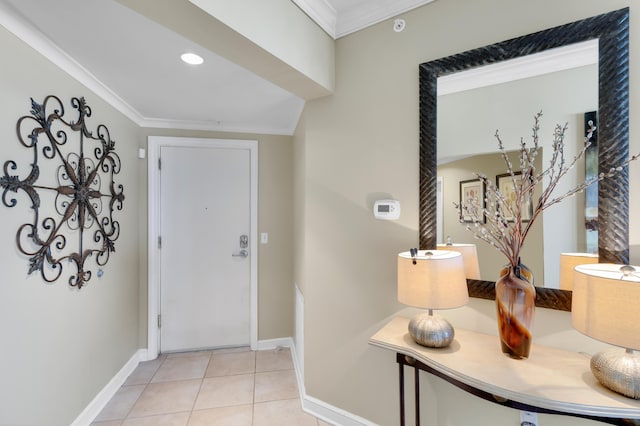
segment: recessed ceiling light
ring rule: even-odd
[[[204,61],[202,57],[196,54],[192,53],[185,53],[181,55],[181,59],[186,63],[194,65],[198,65],[203,63]]]

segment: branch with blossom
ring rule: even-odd
[[[556,125],[553,134],[552,153],[549,166],[540,172],[536,171],[535,160],[539,152],[539,135],[541,112],[535,114],[532,138],[532,146],[528,146],[521,138],[519,157],[520,174],[517,172],[508,156],[498,130],[495,135],[500,153],[507,166],[507,173],[510,177],[513,188],[513,196],[509,201],[495,183],[482,174],[474,173],[485,185],[486,189],[484,208],[480,208],[471,200],[463,200],[460,204],[453,203],[466,216],[471,218],[471,223],[465,227],[474,233],[475,237],[486,242],[505,255],[512,266],[517,266],[525,239],[535,220],[544,210],[566,198],[581,192],[594,183],[614,175],[640,156],[636,154],[622,164],[583,182],[560,196],[551,197],[560,179],[568,173],[584,155],[591,142],[585,140],[584,146],[569,162],[565,159],[564,140],[568,125]],[[523,222],[523,209],[533,205],[530,220]],[[537,185],[546,181],[546,185],[536,201],[534,194]]]

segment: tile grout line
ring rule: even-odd
[[[256,417],[255,415],[256,391],[256,383],[257,361],[257,351],[254,352],[253,363],[253,387],[252,398],[251,421],[251,425],[254,426]]]
[[[202,377],[200,381],[200,385],[197,392],[192,405],[191,409],[188,414],[186,426],[188,425],[191,419],[197,401],[200,395],[200,393],[202,389],[203,383],[206,377],[206,374],[208,370],[210,364],[211,364],[214,353],[212,351],[209,356],[209,359],[203,373]]]
[[[251,417],[251,425],[253,426],[255,422],[255,404],[256,400],[255,396],[256,388],[256,381],[255,383],[256,374],[255,357],[254,359],[253,380],[252,402]]]
[[[259,351],[248,351],[253,352],[252,363],[252,377],[251,414],[250,425],[256,425],[257,383]],[[136,405],[145,391],[148,390],[149,386],[158,375],[169,357],[163,356],[158,365],[149,378],[144,381],[142,390],[125,415],[122,419],[113,419],[122,425],[128,420]],[[209,352],[209,356],[206,363],[203,374],[199,379],[200,381],[196,395],[189,411],[182,411],[187,414],[185,426],[194,418],[193,415],[199,397],[203,389],[204,381],[207,377],[207,373],[209,369],[215,361],[215,352]],[[260,371],[261,374],[267,374],[295,370],[295,368],[285,368],[283,363],[278,362],[272,363],[266,359],[267,364],[261,363],[263,371]],[[275,399],[263,402],[268,403],[279,401],[297,400],[300,405],[302,401],[298,396],[297,398],[291,398]],[[320,426],[320,420],[314,416],[314,425]],[[237,373],[224,376],[233,376],[245,373]],[[143,415],[141,418],[148,417]]]
[[[159,364],[155,371],[144,385],[144,387],[140,393],[137,397],[135,401],[131,406],[125,416],[121,419],[120,420],[120,424],[122,425],[128,419],[134,408],[136,404],[146,389],[147,389],[153,378],[157,373],[160,369],[164,363],[166,359],[166,356]],[[124,385],[119,388],[121,389],[125,386]]]

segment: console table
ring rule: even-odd
[[[404,366],[413,367],[415,376],[416,425],[419,426],[419,369],[435,375],[470,393],[495,403],[527,411],[580,417],[618,425],[640,424],[640,401],[625,397],[603,387],[592,374],[589,367],[589,358],[583,354],[533,344],[528,360],[516,360],[503,355],[500,349],[498,337],[456,328],[454,341],[449,347],[440,349],[423,347],[414,342],[407,332],[409,318],[397,317],[370,338],[369,344],[394,351],[399,365],[400,403],[400,425],[405,426],[404,393]]]

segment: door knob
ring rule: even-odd
[[[249,253],[247,250],[244,249],[239,252],[240,253],[234,254],[232,254],[232,257],[241,257],[245,258],[248,257]]]

